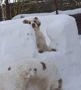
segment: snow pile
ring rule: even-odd
[[[80,45],[78,36],[76,23],[74,18],[67,15],[49,15],[47,16],[38,16],[38,17],[42,24],[40,28],[41,32],[45,35],[46,41],[49,46],[53,48],[55,48],[58,50],[55,52],[46,52],[41,54],[37,53],[36,44],[35,38],[34,31],[30,26],[30,25],[25,24],[27,25],[22,24],[22,22],[24,19],[28,19],[29,20],[36,16],[27,17],[23,19],[14,20],[5,22],[1,22],[0,25],[0,55],[1,53],[0,62],[0,67],[1,67],[0,71],[4,69],[6,64],[7,63],[8,63],[7,67],[11,61],[11,59],[12,59],[16,60],[11,63],[15,63],[15,62],[23,59],[29,57],[33,57],[42,59],[46,60],[48,59],[53,61],[58,67],[61,72],[64,84],[63,86],[64,90],[80,90],[81,88],[81,70],[78,68],[81,68],[81,45]],[[27,33],[30,33],[30,35],[27,35]],[[5,56],[8,55],[8,57]],[[76,87],[71,87],[74,86]],[[8,60],[5,60],[6,59]]]
[[[81,68],[81,47],[79,41],[77,26],[74,18],[67,16],[68,17],[64,16],[62,17],[64,18],[59,18],[59,17],[58,15],[59,22],[56,20],[49,25],[47,29],[47,33],[49,37],[51,40],[51,42],[49,46],[52,48],[56,48],[58,52],[61,52],[62,56],[61,55],[59,59],[58,57],[60,56],[58,55],[57,54],[58,58],[57,56],[56,60],[60,59],[59,63],[61,61],[65,62],[66,61],[65,65],[64,65],[67,70],[67,66],[69,70],[68,71],[63,71],[64,73],[62,73],[63,77],[65,78],[68,73],[69,75],[68,79],[72,77],[72,73],[74,77],[75,76],[78,76],[76,75],[81,74],[81,70],[78,69]],[[61,67],[61,71],[63,70],[64,66],[63,69],[61,65],[60,69]],[[66,59],[65,60],[65,61],[62,60]],[[65,74],[64,74],[65,72],[67,73]],[[60,63],[59,64],[60,66]]]
[[[8,22],[4,22],[0,23],[0,66],[4,68],[5,68],[11,63],[11,64],[17,61],[21,60],[25,58],[31,57],[35,57],[34,56],[36,50],[36,46],[35,35],[34,31],[30,25],[27,25],[23,24],[22,20],[21,23],[13,22],[15,24],[8,24]],[[4,64],[4,67],[3,66]]]
[[[59,23],[58,20],[54,20],[47,28],[47,33],[51,41],[50,46],[51,48],[55,48],[54,47],[58,50],[62,51],[63,52],[64,50],[65,54],[67,52],[79,51],[80,47],[79,38],[78,40],[78,35],[77,30],[78,32],[77,28],[76,23],[74,18],[67,16],[67,18],[65,14],[64,16],[62,15],[63,18],[60,18],[58,15]],[[68,50],[67,48],[68,46]]]
[[[56,48],[57,50],[57,52],[46,52],[42,54],[38,54],[36,57],[44,59],[50,59],[54,61],[59,68],[61,72],[63,79],[64,83],[66,83],[67,81],[67,84],[69,79],[70,80],[73,77],[71,76],[75,77],[79,75],[80,73],[81,75],[81,70],[78,69],[81,67],[81,47],[79,41],[78,32],[75,20],[74,18],[67,15],[56,15],[54,16],[53,15],[49,16],[39,17],[39,20],[40,18],[42,24],[40,30],[41,28],[41,30],[44,34],[46,38],[48,45],[52,48]],[[69,76],[67,77],[68,81],[67,79],[66,81],[66,77],[69,73]],[[49,39],[48,37],[49,35]]]

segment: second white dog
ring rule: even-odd
[[[31,58],[32,59],[29,59],[19,62],[18,63],[13,65],[13,66],[8,67],[8,70],[4,73],[0,73],[0,90],[61,90],[62,86],[62,80],[59,72],[57,68],[51,60],[43,60]]]

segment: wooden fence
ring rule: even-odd
[[[2,7],[0,7],[0,21],[3,20],[11,19],[13,17],[19,14],[35,13],[36,13],[51,12],[55,10],[56,10],[56,14],[58,14],[58,10],[71,10],[77,8],[81,8],[81,0],[16,0],[18,1],[15,0],[15,2],[9,4],[8,1],[9,0],[6,0],[6,5]],[[74,16],[77,22],[78,30],[79,34],[81,34],[81,14],[79,15],[73,15],[73,18]]]
[[[5,11],[4,10],[5,14],[5,19],[10,19],[15,16],[19,14],[23,14],[32,13],[40,13],[47,12],[51,12],[55,10],[54,4],[54,0],[50,0],[50,2],[45,2],[45,0],[25,0],[27,1],[23,0],[24,1],[18,0],[18,2],[16,2],[9,4],[7,2],[5,7],[3,7]],[[5,0],[7,1],[9,0]]]
[[[76,20],[78,28],[78,34],[81,34],[81,14],[76,14],[78,15],[72,15]]]
[[[58,10],[68,10],[77,8],[81,8],[81,0],[56,0],[57,2]]]
[[[0,6],[0,21],[2,21],[2,11]]]
[[[65,10],[79,8],[81,7],[81,0],[13,0],[13,3],[10,3],[9,5],[8,0],[6,0],[6,5],[2,8],[4,8],[4,15],[5,15],[4,19],[10,19],[16,15],[20,14],[33,13],[40,13],[47,12],[51,12],[55,10],[56,10],[57,15],[58,14],[58,10]],[[2,16],[1,13],[0,11],[0,16]],[[3,18],[1,17],[0,17],[1,20]]]

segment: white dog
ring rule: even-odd
[[[59,72],[57,68],[51,60],[42,60],[31,58],[32,59],[28,59],[17,63],[12,66],[11,65],[5,73],[0,73],[0,90],[61,90],[62,86],[62,80]]]
[[[43,34],[40,30],[40,27],[41,23],[37,17],[33,18],[35,19],[29,20],[24,20],[23,23],[27,24],[31,24],[32,26],[32,28],[34,28],[36,39],[37,47],[39,52],[41,53],[47,51],[56,51],[56,49],[49,48],[46,44],[46,42],[45,38]]]

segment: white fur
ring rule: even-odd
[[[60,74],[57,68],[51,60],[43,60],[31,58],[32,59],[29,59],[19,62],[18,63],[13,65],[14,66],[9,66],[11,67],[7,69],[10,69],[4,73],[1,73],[0,76],[0,90],[56,90],[56,89],[60,90],[62,89],[58,89],[59,84],[58,81],[58,80],[62,79],[61,78]],[[47,68],[43,69],[43,65],[39,62],[41,62],[45,63],[46,67]]]
[[[40,28],[35,28],[35,32],[36,40],[38,51],[50,51],[53,50],[46,45],[46,41],[44,36],[42,32],[41,33]]]

